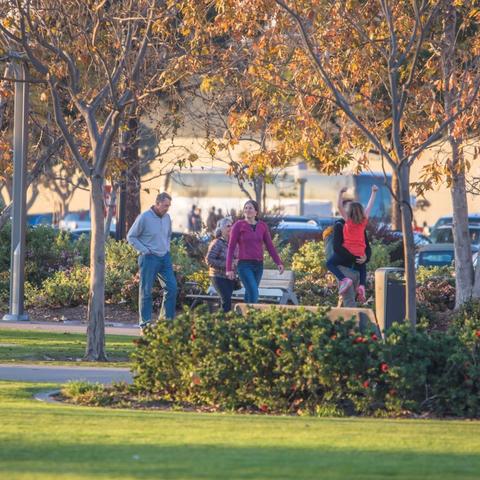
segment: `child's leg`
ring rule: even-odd
[[[338,255],[334,253],[328,260],[326,264],[327,269],[336,276],[339,281],[341,281],[346,277],[338,267],[339,265],[343,265],[344,261],[341,256]]]
[[[340,256],[334,253],[330,259],[326,263],[327,267],[337,278],[339,282],[339,295],[343,295],[352,285],[352,280],[344,275],[342,271],[337,267],[340,265],[347,266],[345,260]]]
[[[367,269],[366,262],[362,263],[364,264],[357,264],[356,263],[355,268],[359,273],[360,278],[359,279],[359,284],[365,286],[366,284],[366,279]]]
[[[366,263],[362,263],[364,264],[358,264],[354,267],[359,273],[359,285],[357,288],[357,299],[360,303],[364,303],[366,300],[365,288],[366,280]]]

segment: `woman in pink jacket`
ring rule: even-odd
[[[258,219],[258,203],[252,200],[248,200],[245,204],[243,209],[244,219],[235,222],[230,233],[226,263],[226,274],[228,278],[233,279],[234,275],[232,266],[233,260],[233,255],[238,244],[238,259],[237,272],[245,288],[245,303],[258,303],[259,287],[263,272],[263,245],[264,243],[271,257],[278,267],[281,274],[284,270],[284,266],[273,244],[269,230],[266,223]]]

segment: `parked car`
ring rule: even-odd
[[[433,244],[421,246],[418,251],[415,262],[417,268],[420,266],[428,267],[445,266],[449,266],[453,265],[455,255],[454,252],[454,243],[435,243]],[[472,245],[472,258],[475,262],[480,248],[478,245]]]
[[[321,240],[321,236],[323,228],[314,222],[293,222],[281,221],[280,223],[272,228],[272,235],[279,235],[279,245],[282,247],[289,243],[291,244],[294,250],[298,249],[306,240]]]
[[[82,235],[89,239],[90,239],[91,232],[91,228],[87,228],[78,228],[71,230],[67,230],[69,235],[72,240],[78,240]],[[110,225],[109,237],[115,239],[116,237],[116,233],[115,226]]]
[[[53,214],[51,213],[44,213],[42,214],[33,214],[27,215],[27,223],[30,227],[31,226],[35,227],[39,225],[53,225]]]
[[[70,231],[78,229],[91,229],[91,220],[89,211],[81,211],[77,212],[71,212],[66,214],[59,222],[59,229],[64,230]]]
[[[419,248],[420,246],[427,245],[432,243],[432,240],[428,237],[418,232],[413,232],[414,240],[414,244],[416,248]],[[402,240],[403,238],[403,233],[400,231],[394,231],[391,233],[399,239],[397,240]]]
[[[334,224],[338,220],[342,217],[322,217],[314,215],[308,215],[304,216],[298,215],[267,215],[261,218],[271,226],[275,226],[281,222],[300,223],[314,223],[323,229]]]
[[[80,211],[76,212],[71,212],[65,215],[63,219],[59,221],[58,229],[63,230],[70,232],[74,239],[78,239],[82,234],[90,236],[91,228],[91,220],[89,211]],[[110,225],[110,237],[115,238],[116,234],[116,223],[114,218]]]
[[[433,243],[453,243],[453,233],[452,226],[440,226],[431,232],[430,238]],[[469,233],[472,245],[480,245],[480,225],[469,225]]]
[[[453,217],[451,215],[449,216],[443,216],[439,218],[432,228],[432,231],[439,227],[447,225],[452,225],[453,221]],[[480,226],[480,214],[470,214],[468,217],[468,223],[471,224],[479,224]]]

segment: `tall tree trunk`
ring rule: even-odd
[[[260,211],[264,211],[265,205],[263,205],[263,196],[262,194],[264,186],[264,177],[262,176],[258,176],[253,180],[253,184],[255,196],[255,200],[258,204]]]
[[[391,219],[392,229],[399,231],[402,229],[402,225],[401,206],[399,201],[400,197],[400,184],[399,180],[398,175],[394,170],[392,176],[392,189],[394,196],[392,200],[392,204]]]
[[[410,168],[406,165],[402,165],[399,169],[398,175],[400,186],[400,196],[403,240],[406,287],[406,317],[415,328],[417,318],[416,311],[416,283],[415,260],[415,249],[412,222],[413,218],[410,203],[410,193],[409,188]]]
[[[454,242],[456,291],[455,308],[458,308],[471,299],[473,289],[474,275],[472,257],[471,243],[468,225],[468,209],[463,154],[453,136],[449,135],[449,140],[452,150],[452,180],[451,193],[453,208],[453,232]]]
[[[454,125],[450,125],[447,130],[447,139],[451,147],[451,160],[449,164],[450,175],[452,179],[451,194],[453,209],[453,229],[455,260],[456,293],[455,308],[459,308],[472,297],[474,276],[471,247],[468,225],[468,209],[466,188],[464,156],[460,146],[462,140],[453,136]],[[444,24],[442,51],[442,59],[444,87],[444,101],[445,113],[447,117],[454,114],[456,100],[458,93],[453,81],[455,73],[456,12],[455,7],[450,3],[447,8]]]
[[[139,214],[141,209],[140,198],[140,177],[141,173],[140,165],[140,161],[138,153],[138,146],[139,124],[136,104],[133,103],[127,114],[127,130],[123,132],[122,139],[123,149],[122,153],[124,161],[128,165],[125,177],[125,227],[124,232],[128,232],[130,228]]]
[[[87,347],[86,348],[85,359],[92,361],[106,361],[105,344],[104,310],[105,292],[105,245],[104,222],[104,199],[103,188],[104,180],[102,176],[94,174],[89,180],[91,196],[91,203],[90,207],[91,219],[90,266],[90,286],[88,308]]]

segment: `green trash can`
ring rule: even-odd
[[[376,315],[379,326],[382,333],[390,328],[394,322],[404,323],[406,315],[406,306],[405,308],[406,295],[404,273],[404,268],[386,267],[375,270],[375,299]]]

